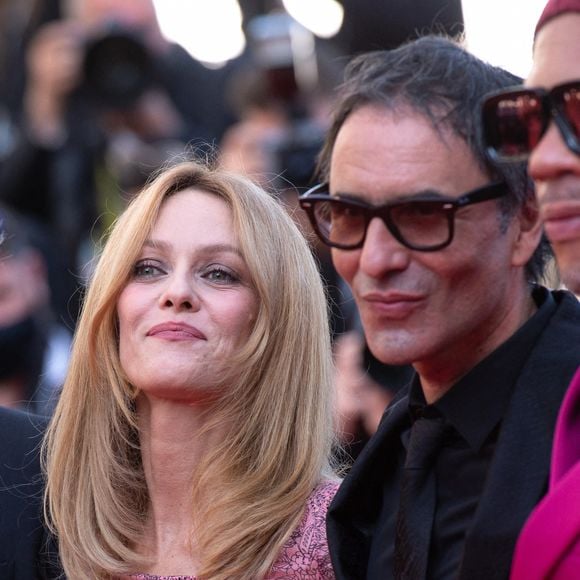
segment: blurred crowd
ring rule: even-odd
[[[411,367],[391,368],[378,362],[366,347],[357,311],[349,289],[332,266],[329,249],[314,238],[297,203],[298,194],[310,185],[332,106],[334,92],[348,57],[334,45],[321,42],[282,11],[253,17],[247,26],[248,47],[242,56],[218,68],[208,68],[162,36],[152,1],[74,0],[1,1],[0,7],[0,201],[7,216],[9,244],[4,247],[0,275],[0,339],[2,346],[0,405],[19,406],[48,415],[52,411],[65,372],[69,344],[82,305],[84,288],[91,274],[95,252],[112,223],[134,193],[172,159],[197,157],[249,176],[279,198],[310,239],[327,291],[335,347],[343,433],[350,454],[356,456],[374,429],[394,391],[408,380]]]

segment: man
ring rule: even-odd
[[[55,551],[50,551],[43,525],[42,512],[42,480],[39,461],[39,448],[41,441],[43,425],[39,419],[25,413],[0,407],[0,578],[8,580],[56,578],[59,574]],[[5,238],[3,226],[4,220],[0,214],[0,245]]]
[[[525,87],[488,98],[484,105],[485,132],[491,155],[509,161],[514,157],[524,158],[529,156],[529,171],[536,183],[537,193],[546,232],[552,243],[563,281],[575,294],[580,294],[580,59],[580,0],[549,0],[537,26],[534,47],[534,63]],[[519,539],[512,571],[512,580],[538,580],[546,578],[578,578],[580,557],[580,416],[580,371],[578,371],[567,393],[558,418],[551,464],[550,485],[548,494],[530,517]],[[509,129],[506,124],[510,118],[515,121]],[[547,105],[540,110],[536,105],[543,102]],[[533,121],[541,130],[534,129]]]
[[[55,553],[49,550],[46,534],[43,527],[42,504],[42,480],[39,463],[39,448],[42,436],[41,425],[38,419],[23,412],[0,407],[0,578],[7,580],[31,580],[58,577]]]
[[[329,185],[307,192],[301,200],[321,238],[332,247],[333,263],[352,288],[371,350],[383,363],[413,365],[416,373],[409,387],[400,392],[388,408],[377,431],[343,483],[328,514],[328,536],[337,579],[435,578],[492,579],[507,578],[516,538],[528,514],[544,494],[547,482],[551,441],[557,411],[570,378],[580,362],[580,307],[570,292],[551,292],[537,285],[546,257],[536,201],[523,164],[496,167],[487,160],[479,126],[479,103],[484,93],[518,83],[516,78],[473,57],[451,41],[427,36],[393,51],[363,55],[350,64],[320,163]],[[431,446],[428,458],[420,455]]]
[[[50,288],[48,283],[46,263],[34,239],[35,232],[28,221],[0,206],[0,211],[4,216],[5,240],[0,249],[0,406],[19,407],[39,415],[49,416],[55,406],[67,369],[71,338],[69,331],[55,320],[50,303]]]

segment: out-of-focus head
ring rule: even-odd
[[[541,213],[547,236],[551,241],[563,282],[576,293],[580,293],[580,60],[580,0],[549,0],[536,26],[532,69],[524,86],[518,86],[489,95],[484,101],[482,111],[484,133],[490,157],[502,165],[528,160],[528,172],[535,182]]]
[[[560,116],[550,121],[543,135],[529,157],[529,173],[535,181],[546,232],[552,243],[563,282],[575,293],[580,294],[580,0],[550,0],[539,21],[536,31],[533,68],[525,83],[529,87],[540,87],[547,90],[553,90],[561,85],[571,83],[556,107]],[[562,124],[572,135],[577,147],[573,150],[566,142],[561,128]]]
[[[50,292],[48,283],[46,263],[40,251],[33,244],[28,222],[6,209],[2,209],[3,233],[3,240],[0,246],[0,380],[4,404],[19,405],[24,401],[29,400],[38,384],[45,350],[45,321],[50,319]]]

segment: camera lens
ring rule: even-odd
[[[132,105],[153,82],[153,61],[144,44],[134,36],[122,31],[116,31],[95,40],[87,46],[84,63],[85,85],[90,96],[98,103],[104,106],[124,108]]]

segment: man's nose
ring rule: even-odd
[[[359,268],[367,275],[375,278],[379,278],[391,271],[405,270],[408,265],[410,260],[410,250],[401,244],[391,233],[382,219],[378,217],[374,217],[370,222],[368,226],[364,244],[360,256]]]
[[[528,169],[531,176],[534,180],[540,181],[544,181],[556,178],[567,173],[575,173],[580,177],[580,156],[571,151],[566,144],[562,135],[556,123],[552,120],[548,128],[530,155]]]

